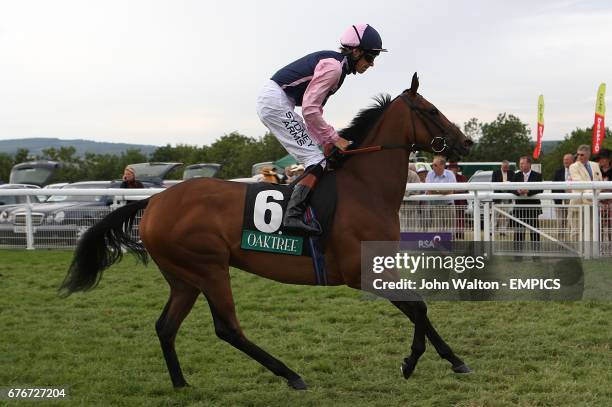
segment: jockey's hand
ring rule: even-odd
[[[352,144],[352,141],[347,140],[341,137],[339,137],[337,141],[334,144],[336,147],[344,151],[345,150]]]
[[[328,157],[332,155],[334,148],[335,148],[333,144],[329,143],[330,144],[324,144],[323,148],[323,152],[326,157]]]

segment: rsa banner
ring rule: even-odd
[[[592,153],[597,155],[600,151],[602,142],[605,136],[605,123],[604,119],[605,115],[605,95],[606,85],[605,83],[601,83],[598,90],[596,104],[596,109],[594,123],[593,127],[592,148]]]
[[[533,153],[533,157],[536,161],[539,157],[541,152],[541,148],[544,129],[544,100],[543,95],[540,95],[538,99],[538,112],[537,135],[537,141],[536,146]]]

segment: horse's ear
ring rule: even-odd
[[[410,87],[409,91],[412,95],[416,95],[419,85],[419,80],[417,74],[417,72],[416,71],[413,75],[411,85],[411,89]]]

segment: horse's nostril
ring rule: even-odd
[[[465,144],[466,147],[470,147],[474,145],[474,142],[472,140],[468,139],[466,139],[464,144]]]

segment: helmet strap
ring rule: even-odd
[[[358,39],[359,39],[359,45],[358,47],[362,46],[361,45],[362,39],[360,35],[359,34],[358,30],[354,24],[353,26],[352,26],[356,34]]]
[[[351,53],[347,55],[346,54],[346,58],[348,66],[348,72],[354,74],[356,73],[356,65],[360,58],[355,59],[354,57],[353,50],[356,49],[360,49],[356,47],[355,48],[351,48]]]

